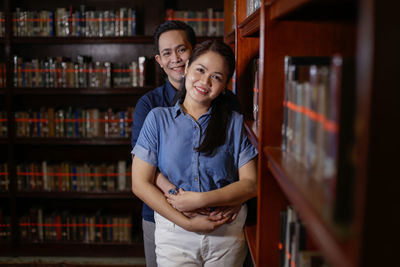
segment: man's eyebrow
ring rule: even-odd
[[[160,51],[161,52],[166,52],[172,50],[169,48],[165,48]]]

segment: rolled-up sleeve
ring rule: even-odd
[[[143,126],[141,130],[135,146],[131,152],[131,154],[136,156],[150,164],[154,166],[158,166],[158,153],[159,135],[158,126],[155,115],[154,110],[150,111],[145,120]]]
[[[239,158],[239,166],[238,164],[239,169],[244,165],[257,156],[258,153],[257,150],[250,141],[247,136],[244,128],[242,124],[241,136],[241,140]]]

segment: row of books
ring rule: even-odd
[[[4,62],[1,62],[0,65],[0,88],[5,88],[7,84],[6,83],[6,67]]]
[[[246,5],[247,3],[247,10],[246,8],[247,12],[246,11],[248,17],[250,15],[253,13],[258,9],[260,8],[261,4],[261,0],[247,0]]]
[[[4,214],[3,210],[0,206],[0,242],[9,241],[11,240],[11,217]]]
[[[99,88],[122,87],[141,87],[145,86],[145,69],[146,59],[144,56],[140,56],[137,61],[133,61],[128,63],[117,63],[93,61],[90,56],[78,56],[76,61],[72,61],[68,58],[63,57],[49,58],[44,60],[36,58],[31,60],[25,60],[19,56],[14,56],[13,82],[15,87],[35,87],[58,88]]]
[[[279,245],[280,259],[280,267],[326,267],[327,264],[320,252],[313,249],[311,243],[307,238],[306,230],[303,224],[299,219],[296,211],[289,205],[286,210],[280,213],[280,241]]]
[[[8,192],[9,190],[10,182],[9,178],[8,165],[7,163],[0,163],[0,192]]]
[[[132,220],[131,216],[126,216],[107,214],[103,214],[100,210],[92,214],[75,214],[68,211],[53,211],[45,213],[44,208],[31,208],[28,213],[19,218],[19,223],[21,240],[25,241],[34,242],[57,241],[91,243],[128,243],[132,242]]]
[[[82,4],[78,10],[74,10],[71,6],[68,8],[58,8],[54,11],[43,10],[37,11],[24,11],[20,8],[16,8],[16,10],[13,14],[13,32],[14,36],[27,36],[31,37],[44,36],[57,36],[66,37],[70,36],[97,37],[124,36],[132,36],[136,35],[136,12],[133,8],[123,7],[116,10],[87,10]]]
[[[7,112],[5,111],[0,111],[0,138],[7,137],[8,135],[8,125]]]
[[[51,107],[43,107],[39,110],[33,111],[32,110],[15,112],[16,132],[16,137],[39,137],[44,138],[48,137],[69,138],[89,138],[94,137],[117,138],[128,138],[131,134],[132,121],[134,109],[130,107],[120,111],[114,111],[110,108],[104,111],[97,109],[88,109],[68,107],[67,109],[55,109]]]
[[[166,20],[177,20],[185,22],[193,28],[197,36],[224,36],[224,11],[217,11],[209,8],[205,11],[179,10],[168,9],[166,12]]]
[[[26,163],[17,165],[17,187],[18,191],[24,191],[75,192],[129,192],[131,189],[131,177],[130,164],[124,161],[120,161],[113,163],[108,163],[96,164],[87,162],[83,163],[75,163],[67,162],[55,163],[49,164],[46,160],[39,163]],[[0,175],[0,185],[2,182]]]
[[[5,19],[4,12],[2,11],[0,11],[0,37],[4,37],[5,35]]]
[[[309,174],[317,183],[321,185],[327,200],[332,202],[334,206],[334,217],[339,220],[348,220],[351,214],[349,201],[352,193],[352,152],[354,141],[354,123],[355,101],[354,70],[354,60],[346,59],[339,55],[335,55],[331,57],[285,57],[285,79],[284,118],[282,129],[282,149],[303,165]]]

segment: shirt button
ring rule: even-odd
[[[199,178],[194,178],[195,181],[199,180],[197,179]]]

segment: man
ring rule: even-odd
[[[167,21],[160,25],[156,30],[154,34],[154,39],[157,53],[155,57],[157,62],[167,75],[167,79],[164,84],[149,92],[142,96],[138,101],[135,107],[132,129],[132,149],[135,145],[137,140],[145,119],[150,110],[156,107],[168,107],[172,105],[176,93],[179,89],[184,75],[186,61],[188,60],[196,43],[196,37],[192,28],[188,25],[179,21]],[[150,267],[157,266],[156,260],[154,236],[155,227],[153,210],[144,203],[143,204],[142,214],[143,218],[142,223],[144,244],[146,261],[146,266]],[[233,110],[239,111],[239,104],[235,96],[229,90],[228,93],[232,97],[231,105]]]

